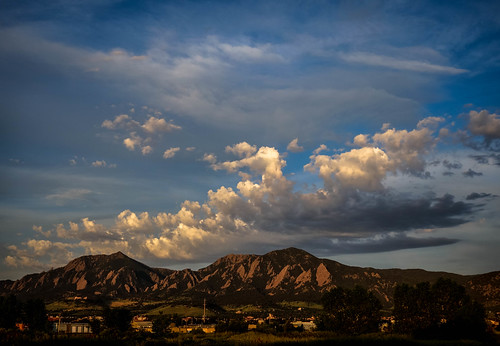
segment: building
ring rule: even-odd
[[[132,328],[137,331],[143,331],[152,333],[153,331],[153,322],[149,320],[146,316],[134,316],[131,325]]]
[[[305,331],[309,331],[314,329],[316,326],[314,322],[315,321],[293,321],[292,324],[294,328],[298,328],[302,327]]]
[[[62,334],[92,334],[92,330],[89,322],[77,321],[75,322],[57,322],[53,323],[53,331]]]

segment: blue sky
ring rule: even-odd
[[[0,119],[1,123],[0,172],[0,278],[14,279],[29,273],[63,265],[76,256],[121,251],[152,266],[195,269],[229,253],[258,253],[293,246],[348,264],[377,267],[422,268],[468,274],[498,270],[500,135],[500,3],[493,1],[458,2],[416,1],[258,1],[254,2],[196,1],[6,1],[0,3]]]

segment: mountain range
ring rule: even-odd
[[[14,294],[21,297],[41,297],[47,300],[54,300],[73,297],[99,297],[110,299],[140,297],[154,300],[182,297],[208,297],[220,304],[261,304],[265,302],[296,301],[319,301],[324,292],[336,286],[351,288],[358,284],[373,292],[387,308],[391,306],[394,288],[399,283],[415,284],[424,281],[434,282],[441,277],[451,279],[464,286],[472,297],[485,305],[489,310],[500,311],[500,271],[477,275],[462,275],[444,272],[432,272],[419,269],[376,269],[368,267],[347,266],[332,260],[318,258],[307,252],[296,248],[288,248],[270,252],[263,255],[239,255],[231,254],[219,259],[212,264],[196,271],[188,269],[176,270],[150,267],[131,258],[120,252],[109,255],[94,255],[84,256],[74,259],[65,266],[40,273],[28,275],[16,281],[8,280],[0,281],[0,294]]]

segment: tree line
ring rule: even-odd
[[[409,334],[416,338],[441,339],[479,339],[486,336],[485,309],[481,304],[473,300],[466,292],[464,287],[449,279],[441,278],[432,285],[428,282],[422,282],[415,285],[399,284],[395,287],[393,315],[394,322],[391,326],[391,331],[400,334]],[[374,294],[361,286],[356,286],[351,289],[340,287],[333,288],[322,296],[323,314],[316,320],[317,330],[332,331],[340,334],[355,335],[379,331],[382,304]],[[40,299],[32,299],[22,302],[12,296],[0,296],[0,329],[15,329],[18,321],[28,325],[30,331],[50,331],[44,302]],[[128,309],[111,309],[107,306],[103,311],[103,321],[96,320],[90,321],[93,332],[97,334],[103,331],[122,333],[129,329],[132,316]],[[153,322],[153,328],[156,333],[163,334],[168,330],[172,319],[160,316]],[[223,326],[229,329],[239,327],[243,331],[247,329],[242,326]]]
[[[25,302],[20,301],[13,295],[8,296],[0,296],[0,328],[8,329],[12,329],[16,328],[16,324],[21,322],[28,325],[30,330],[35,331],[48,331],[49,327],[45,305],[44,301],[41,299],[30,299]]]
[[[393,317],[395,321],[393,328],[394,333],[409,334],[417,338],[437,338],[452,339],[469,338],[474,339],[483,338],[486,334],[485,309],[481,304],[471,299],[464,287],[449,279],[440,278],[432,285],[428,282],[423,282],[413,286],[406,284],[397,284],[394,293],[394,302]],[[324,313],[319,319],[317,325],[320,330],[334,331],[345,334],[360,334],[378,331],[382,305],[376,296],[361,286],[357,286],[352,289],[337,287],[325,293],[322,299]]]

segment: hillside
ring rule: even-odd
[[[0,281],[0,293],[51,299],[79,296],[115,298],[144,297],[151,299],[161,299],[186,296],[195,297],[209,297],[220,303],[227,304],[260,304],[264,302],[295,301],[295,300],[318,301],[325,291],[337,286],[350,288],[359,285],[367,288],[375,293],[387,307],[391,307],[394,288],[398,283],[414,284],[423,281],[435,282],[439,277],[449,278],[465,286],[472,296],[490,308],[497,310],[500,305],[500,272],[466,276],[443,272],[431,272],[419,269],[378,269],[347,266],[332,260],[318,258],[300,249],[290,248],[274,251],[261,255],[228,255],[219,259],[212,264],[197,271],[153,268],[132,259],[120,252],[110,255],[84,256],[73,260],[63,267],[40,273],[28,275],[16,281]]]

